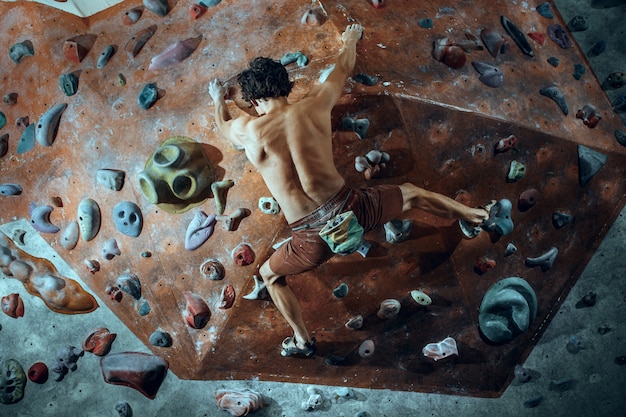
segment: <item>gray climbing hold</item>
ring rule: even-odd
[[[568,114],[569,110],[567,102],[563,94],[559,91],[557,87],[553,86],[548,86],[550,87],[545,87],[540,90],[540,94],[553,100],[559,107],[562,111],[564,115]]]
[[[117,230],[126,235],[133,237],[139,236],[142,230],[143,222],[142,212],[138,205],[133,202],[127,201],[122,201],[114,206],[113,211],[113,219]]]
[[[619,144],[623,146],[626,146],[626,131],[616,130],[615,129],[614,135]]]
[[[138,98],[138,104],[142,109],[146,110],[153,106],[156,101],[157,101],[158,97],[158,92],[157,88],[156,83],[147,83],[143,88]]]
[[[111,58],[115,52],[115,47],[112,45],[107,45],[104,49],[100,55],[98,59],[97,66],[98,69],[104,68]]]
[[[479,326],[483,335],[493,343],[506,343],[529,328],[530,324],[534,321],[537,310],[537,300],[534,290],[526,281],[519,277],[508,277],[497,282],[488,290],[483,298],[479,311]]]
[[[9,52],[9,56],[14,63],[19,64],[24,57],[29,56],[34,56],[34,51],[33,47],[32,42],[27,40],[23,42],[14,44],[10,48]]]
[[[537,257],[532,258],[530,257],[525,260],[525,265],[528,267],[534,267],[539,266],[543,272],[548,271],[552,266],[558,254],[558,250],[556,247],[552,247],[552,248],[542,255]]]
[[[508,235],[513,231],[514,225],[510,216],[512,208],[512,203],[507,199],[502,199],[489,208],[489,217],[482,225],[483,229],[490,232],[495,231],[501,235]]]
[[[99,169],[96,173],[96,178],[97,182],[106,187],[112,190],[117,191],[121,190],[124,184],[125,172],[120,170],[110,169]]]
[[[45,112],[40,118],[35,129],[35,137],[38,143],[43,146],[51,146],[55,140],[59,125],[61,116],[67,107],[67,103],[61,103],[55,105]]]
[[[20,195],[23,191],[21,186],[18,184],[0,184],[0,195],[3,196],[11,196]]]
[[[568,224],[573,220],[573,216],[567,213],[561,212],[554,212],[552,216],[552,221],[555,228],[559,229]]]
[[[345,297],[348,293],[349,290],[348,285],[342,282],[340,285],[333,290],[333,295],[337,298],[341,298]]]
[[[154,346],[161,347],[168,347],[172,346],[173,342],[171,335],[166,332],[159,330],[157,330],[150,335],[149,339],[150,343]]]
[[[599,152],[593,150],[583,145],[578,145],[579,180],[582,187],[584,187],[593,176],[606,164],[607,156]]]
[[[65,94],[67,96],[73,96],[77,92],[79,80],[75,73],[69,73],[67,74],[62,74],[59,78],[59,85],[61,89]]]

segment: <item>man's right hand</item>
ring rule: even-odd
[[[354,43],[358,42],[361,38],[363,34],[364,29],[362,25],[358,24],[353,24],[348,26],[347,26],[345,30],[342,35],[342,40],[345,44],[349,42],[354,42]]]

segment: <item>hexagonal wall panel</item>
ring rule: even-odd
[[[167,359],[177,377],[195,379],[258,379],[487,396],[499,396],[511,379],[514,365],[524,360],[624,204],[626,152],[612,134],[622,127],[577,45],[565,50],[548,38],[542,43],[529,39],[533,57],[522,53],[500,23],[503,15],[525,32],[547,33],[548,24],[565,24],[559,16],[549,20],[527,5],[493,0],[482,7],[471,1],[444,8],[434,1],[391,2],[378,10],[365,0],[316,2],[329,19],[319,27],[300,23],[310,1],[223,1],[196,20],[190,18],[188,2],[170,1],[171,12],[163,18],[146,10],[134,25],[123,25],[122,16],[141,1],[127,1],[85,21],[35,4],[0,4],[5,45],[31,40],[36,53],[17,64],[1,55],[3,93],[14,89],[19,95],[16,106],[3,105],[10,140],[9,153],[0,160],[3,183],[19,183],[24,190],[20,196],[1,197],[2,222],[28,216],[29,203],[48,204],[51,197],[61,197],[63,205],[53,209],[50,220],[64,230],[77,216],[78,204],[87,197],[98,201],[103,217],[98,236],[67,251],[61,245],[61,233],[43,235],[62,258],[72,265],[83,281],[156,354]],[[371,87],[351,79],[333,113],[335,159],[349,185],[411,182],[477,207],[502,198],[512,201],[513,232],[505,237],[485,231],[473,240],[464,238],[455,220],[439,219],[416,210],[406,213],[414,225],[409,241],[390,245],[381,227],[365,236],[373,244],[365,259],[358,254],[335,258],[314,271],[288,279],[302,302],[305,319],[318,341],[318,355],[311,359],[281,358],[280,343],[291,331],[270,300],[243,299],[254,287],[253,275],[277,243],[290,235],[282,216],[263,213],[258,207],[259,198],[270,195],[262,180],[244,156],[217,135],[207,85],[213,79],[231,80],[252,58],[261,55],[278,59],[288,52],[302,51],[310,60],[306,67],[287,66],[295,82],[293,101],[301,97],[337,57],[344,27],[356,21],[365,25],[355,72],[379,77]],[[205,245],[193,251],[184,249],[185,231],[197,211],[216,213],[214,198],[182,214],[172,214],[149,202],[139,187],[138,175],[157,147],[173,135],[200,141],[215,168],[216,180],[232,179],[235,185],[227,192],[226,215],[245,207],[252,213],[231,232],[221,220]],[[478,310],[484,294],[496,281],[513,276],[523,277],[533,288],[538,298],[537,316],[527,331],[501,346],[487,341],[478,329]],[[12,121],[28,114],[32,123],[56,103],[67,103],[54,143],[17,154],[22,129]],[[203,40],[189,58],[167,70],[148,71],[150,59],[173,43],[203,34]],[[111,213],[119,201],[133,201],[142,208],[144,224],[139,237],[128,237],[117,230]],[[454,43],[468,43],[465,66],[454,69],[432,58],[433,42],[446,36]],[[212,312],[207,327],[192,330],[183,318],[186,291],[203,298]],[[378,178],[368,181],[354,167],[354,158],[375,149],[387,152],[391,159]],[[142,284],[142,301],[126,296],[118,303],[104,292],[121,274],[135,273]],[[85,33],[96,39],[78,65],[63,58],[64,41]],[[456,340],[460,354],[436,362],[422,354],[423,346],[449,336]],[[606,157],[606,162],[583,186],[578,175],[591,168],[579,160],[579,144]],[[494,59],[477,39],[484,28],[498,30],[507,41],[503,52]],[[504,75],[501,87],[484,86],[470,62],[495,64]],[[126,182],[116,192],[97,183],[97,169],[124,170]],[[201,274],[200,265],[211,257],[222,261],[226,271],[224,281],[210,281]],[[129,55],[124,46],[151,24],[158,28],[136,56]],[[147,111],[137,104],[141,90],[147,83],[155,83],[160,97]],[[369,119],[371,125],[363,139],[343,128],[343,118]],[[256,261],[248,266],[237,266],[232,251],[243,242],[255,251]],[[390,297],[401,302],[400,314],[388,320],[377,317],[380,302]],[[542,256],[554,246],[558,256],[550,269],[526,266],[525,258]],[[588,128],[575,113],[590,103],[603,118],[595,128]],[[149,345],[148,338],[157,328],[172,334],[175,344],[167,349]],[[79,78],[76,95],[68,96],[58,87],[60,75],[74,72]],[[539,90],[553,85],[569,103],[568,116]],[[230,283],[238,294],[232,309],[219,309],[221,290]],[[100,252],[109,238],[115,238],[122,254],[107,261]],[[528,189],[537,189],[536,205],[520,211],[518,197]],[[515,182],[506,178],[513,160],[525,165],[525,176]],[[408,294],[416,288],[428,294],[434,303],[422,308]],[[98,56],[108,44],[117,50],[105,68],[97,68]],[[376,349],[371,359],[358,356],[358,346],[365,340],[373,340]],[[497,142],[512,135],[518,140],[507,152],[494,152]],[[362,330],[348,330],[344,324],[359,313],[365,318]],[[557,229],[553,222],[553,213],[571,214],[573,221]],[[474,265],[483,256],[496,262],[480,275]],[[343,282],[350,288],[347,296],[338,300],[331,291]],[[101,270],[92,275],[83,266],[85,260],[99,260]],[[587,69],[579,80],[573,77],[574,63]],[[509,242],[518,248],[512,256],[504,256]],[[419,26],[426,17],[433,21],[432,29]],[[546,62],[552,56],[560,58],[558,68]],[[231,112],[250,111],[231,102]],[[146,315],[138,311],[145,301],[151,308]]]

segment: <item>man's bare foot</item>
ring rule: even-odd
[[[489,218],[489,213],[486,209],[482,208],[472,208],[468,207],[461,217],[461,219],[476,226],[480,225]]]

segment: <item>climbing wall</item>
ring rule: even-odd
[[[227,1],[193,14],[196,1],[170,0],[164,16],[142,7],[142,1],[125,1],[98,15],[81,19],[35,3],[0,4],[0,36],[6,49],[28,41],[34,52],[16,62],[6,53],[0,55],[1,95],[15,93],[0,105],[7,122],[0,135],[8,134],[8,150],[0,160],[1,184],[19,184],[21,194],[0,196],[0,222],[32,217],[28,209],[50,205],[49,222],[61,229],[55,233],[28,230],[10,238],[17,248],[38,232],[79,275],[83,284],[123,321],[181,379],[255,379],[485,396],[499,396],[512,378],[514,365],[523,361],[624,205],[626,151],[613,132],[624,129],[577,45],[564,49],[547,37],[548,25],[567,27],[552,6],[553,18],[543,17],[530,4],[490,1],[487,8],[465,1],[447,7],[436,1],[391,2],[377,9],[366,0],[326,1]],[[333,113],[335,161],[350,185],[411,182],[476,207],[504,199],[511,201],[512,232],[485,231],[468,240],[454,220],[439,219],[415,210],[407,213],[414,226],[409,240],[398,244],[387,243],[382,227],[365,235],[371,246],[365,258],[358,254],[335,258],[314,271],[287,279],[302,302],[305,319],[318,344],[318,354],[310,359],[280,357],[280,342],[292,332],[270,301],[242,298],[253,291],[256,269],[290,232],[280,214],[263,213],[257,202],[270,193],[246,158],[218,136],[207,86],[212,79],[230,80],[256,56],[280,57],[299,51],[309,59],[305,66],[291,63],[286,66],[296,83],[291,100],[301,98],[338,56],[344,26],[358,21],[365,27],[354,72],[377,78],[370,84],[351,79]],[[214,182],[233,181],[225,196],[225,217],[245,208],[250,213],[233,227],[219,219],[209,240],[194,251],[185,249],[186,231],[198,213],[217,214],[216,197],[212,194],[199,206],[173,214],[144,196],[138,177],[158,147],[177,135],[199,142],[215,169]],[[506,277],[520,277],[529,283],[537,297],[537,312],[528,329],[507,343],[492,343],[479,331],[479,307],[490,286]],[[61,242],[70,223],[79,220],[79,205],[88,198],[98,203],[102,222],[93,240],[80,239],[74,249],[65,249]],[[45,146],[37,140],[26,151],[25,116],[35,125],[54,105],[68,104]],[[115,225],[113,207],[124,200],[138,205],[144,220],[138,237],[122,234]],[[175,42],[188,40],[197,46],[186,59],[165,69],[149,70],[151,60]],[[355,158],[375,149],[388,153],[389,161],[376,178],[368,180],[355,169]],[[204,328],[191,328],[183,316],[191,293],[211,310]],[[423,347],[451,336],[459,352],[437,361],[422,354]],[[502,25],[503,15],[523,33],[538,32],[523,51]],[[500,33],[505,44],[494,58],[479,37],[485,28]],[[98,171],[105,169],[124,173],[123,187],[116,191],[98,181]],[[222,280],[208,280],[200,266],[214,258],[226,270]],[[380,303],[388,298],[398,300],[402,309],[392,318],[378,317]],[[241,267],[235,248],[246,243],[256,255],[252,263]],[[496,88],[483,83],[472,62],[487,63],[489,78],[502,81]],[[127,287],[130,273],[141,283],[141,295],[121,291],[121,300],[112,287]],[[171,335],[173,344],[166,348],[149,343],[156,330]],[[221,309],[222,290],[229,285],[236,291],[234,305]],[[416,303],[409,292],[420,289],[433,300],[427,307]],[[369,128],[359,137],[346,121],[369,120]],[[317,24],[302,22],[310,7],[325,17]],[[250,110],[234,96],[229,105],[234,115]],[[109,44],[114,52],[105,66],[98,67],[99,58]],[[533,188],[531,205],[519,207],[520,194]],[[347,320],[362,315],[363,326],[356,330],[345,327]],[[522,164],[524,176],[510,177],[511,162]],[[106,243],[115,238],[120,253],[113,257]],[[332,293],[343,282],[349,291],[341,299]],[[513,134],[515,146],[495,149]],[[373,343],[366,353],[358,349],[367,339]],[[137,44],[149,31],[152,35],[138,51]],[[568,115],[556,104],[559,99],[568,103]],[[602,117],[595,127],[587,127],[595,114]],[[587,71],[574,77],[575,63]],[[540,266],[529,266],[527,259],[539,258]],[[547,61],[553,56],[560,61],[556,67]],[[48,220],[39,210],[37,220]],[[570,221],[555,224],[554,217]],[[144,93],[149,84],[154,94]]]

